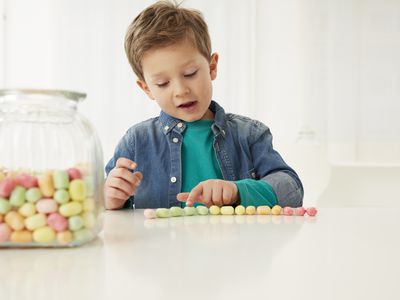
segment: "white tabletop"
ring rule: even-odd
[[[0,299],[159,299],[365,299],[399,299],[400,275],[400,209],[370,208],[322,208],[317,217],[261,216],[202,216],[149,220],[144,219],[142,210],[132,211],[107,211],[104,216],[104,230],[98,239],[82,247],[67,249],[0,249]]]

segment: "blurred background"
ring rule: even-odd
[[[218,0],[185,0],[182,6],[201,10],[208,24],[214,51],[220,53],[219,74],[214,83],[214,99],[224,106],[226,111],[245,115],[260,120],[270,127],[274,137],[274,146],[299,174],[305,185],[305,205],[334,206],[399,206],[400,199],[400,0]],[[159,114],[159,107],[138,89],[135,83],[136,78],[126,58],[123,46],[125,31],[135,16],[154,1],[140,0],[34,0],[0,0],[0,88],[66,89],[87,93],[87,98],[78,108],[95,126],[102,142],[105,163],[110,159],[118,141],[131,125]]]

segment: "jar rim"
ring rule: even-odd
[[[84,93],[77,92],[68,90],[64,90],[42,89],[21,89],[15,88],[17,89],[0,89],[0,97],[2,97],[12,95],[24,95],[33,94],[38,95],[57,96],[61,96],[74,101],[79,102],[86,98],[86,94]]]

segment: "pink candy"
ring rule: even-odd
[[[80,170],[76,168],[70,168],[67,170],[69,177],[70,181],[71,181],[75,179],[80,179],[82,176]]]
[[[158,216],[156,216],[156,211],[153,209],[145,209],[144,212],[144,216],[148,219],[154,219]]]
[[[308,207],[306,211],[309,216],[315,216],[317,213],[318,212],[316,208],[314,207]]]
[[[304,216],[304,215],[306,211],[303,207],[299,207],[294,209],[294,214],[297,216]]]
[[[289,207],[284,207],[283,210],[283,214],[286,215],[290,216],[293,215],[294,211],[293,208]]]
[[[7,224],[3,223],[1,223],[0,226],[0,243],[7,241],[10,237],[11,233],[11,229],[10,228]]]
[[[66,218],[57,213],[53,213],[49,215],[47,219],[47,224],[53,229],[58,232],[60,232],[65,231],[68,227],[68,222]]]
[[[11,178],[7,178],[1,181],[0,182],[0,196],[4,198],[8,198],[16,185],[15,181]]]
[[[57,212],[58,208],[58,205],[56,201],[52,199],[40,199],[36,204],[36,208],[39,213],[47,214],[50,213]]]
[[[18,183],[16,184],[24,187],[27,189],[35,187],[39,186],[38,185],[38,181],[36,177],[23,173],[19,173],[15,178],[15,182]]]

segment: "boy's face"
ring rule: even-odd
[[[218,57],[216,53],[213,54],[210,62],[187,40],[173,45],[160,48],[152,49],[146,52],[142,60],[142,66],[145,82],[137,80],[139,87],[144,90],[151,99],[155,100],[164,112],[178,119],[190,122],[202,119],[213,119],[213,113],[208,110],[211,101],[212,93],[212,85],[211,81],[216,78]]]

